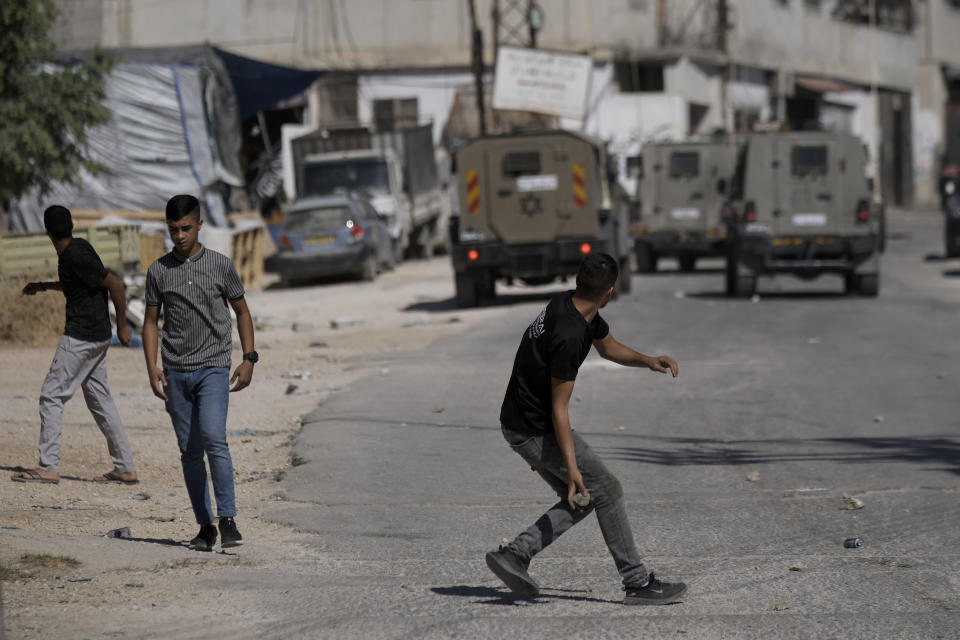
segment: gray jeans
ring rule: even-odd
[[[530,527],[507,545],[508,549],[527,562],[595,509],[603,537],[626,587],[641,586],[647,582],[648,573],[637,550],[625,509],[621,485],[587,444],[576,432],[572,433],[578,468],[588,489],[592,489],[593,502],[582,511],[573,511],[567,503],[568,485],[567,467],[557,441],[552,435],[531,437],[516,433],[503,426],[503,436],[512,447],[554,490],[561,499]]]
[[[86,404],[96,423],[106,438],[111,459],[116,470],[122,472],[135,471],[132,452],[108,385],[105,360],[110,341],[88,342],[62,335],[52,363],[41,390],[40,402],[41,433],[39,443],[39,467],[45,471],[59,472],[63,406],[76,392],[78,387],[82,388]]]

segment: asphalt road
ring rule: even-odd
[[[242,589],[256,592],[263,637],[395,638],[622,637],[744,638],[955,638],[960,620],[960,442],[958,438],[960,263],[941,260],[940,217],[929,213],[894,216],[877,299],[844,298],[840,278],[803,282],[786,277],[761,281],[759,302],[723,298],[720,261],[690,275],[668,270],[653,276],[633,276],[633,293],[603,310],[616,338],[646,353],[668,353],[680,362],[680,378],[617,367],[590,355],[577,381],[571,413],[574,425],[621,479],[635,536],[649,566],[665,579],[684,580],[690,587],[684,603],[663,607],[624,607],[617,574],[592,516],[535,559],[530,570],[544,588],[536,601],[516,601],[484,565],[483,554],[526,527],[555,500],[547,488],[504,443],[499,433],[499,408],[520,334],[546,303],[546,295],[507,295],[498,301],[505,313],[482,327],[424,350],[364,364],[372,374],[308,415],[295,454],[308,462],[291,470],[285,481],[288,503],[279,503],[273,519],[312,533],[326,561],[295,566],[281,576],[244,570]],[[845,510],[842,493],[862,499],[864,509]],[[845,550],[843,540],[861,536],[864,547]]]

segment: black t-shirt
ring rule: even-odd
[[[100,342],[111,339],[112,330],[107,303],[107,290],[99,286],[108,273],[97,253],[85,239],[73,238],[60,255],[58,262],[58,274],[66,301],[66,324],[64,333],[68,336],[80,340],[92,342]]]
[[[572,302],[573,291],[569,291],[554,297],[524,333],[516,355],[513,369],[501,411],[501,423],[508,429],[520,434],[541,435],[553,431],[551,377],[566,381],[575,380],[579,368],[588,354],[594,340],[606,338],[610,328],[598,313],[589,324]]]

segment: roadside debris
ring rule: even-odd
[[[758,482],[760,478],[759,471],[752,471],[745,474],[746,479],[751,482]]]
[[[110,538],[124,538],[129,539],[131,536],[131,531],[129,527],[124,527],[108,531],[104,536]]]
[[[623,431],[627,428],[623,425],[620,425],[616,427],[617,432],[618,431]]]
[[[283,378],[288,379],[310,379],[312,376],[312,371],[308,370],[291,370],[283,374]]]
[[[139,492],[130,497],[135,500],[144,501],[148,500],[152,497],[149,493],[145,492]]]
[[[758,294],[754,294],[751,298],[751,302],[754,303],[759,303],[760,299],[760,297]]]
[[[90,578],[72,578],[67,580],[69,581],[67,582],[75,583],[86,582],[90,582],[93,580]]]
[[[784,611],[790,609],[789,604],[785,601],[778,601],[773,604],[772,609],[774,611]]]
[[[799,572],[805,570],[805,566],[802,562],[798,562],[788,568],[791,571]]]
[[[363,320],[359,318],[349,317],[344,316],[331,319],[329,322],[330,328],[335,329],[357,326],[364,324]]]
[[[294,393],[298,388],[298,386],[294,384],[288,384],[288,385],[285,390],[285,395],[290,395]]]
[[[326,342],[322,341],[314,341],[309,344],[310,347],[317,348],[326,348],[329,346]]]
[[[445,407],[434,407],[432,410],[433,413],[438,413],[436,414],[442,413],[445,411]]]
[[[881,416],[875,416],[873,420],[874,420],[875,423],[883,423],[885,420],[884,416],[880,415]]]
[[[858,537],[852,537],[854,538],[849,538],[844,541],[844,548],[858,548],[863,546],[863,541]]]
[[[865,506],[863,502],[851,496],[846,493],[843,493],[842,496],[846,506],[846,509],[853,510],[861,509]]]

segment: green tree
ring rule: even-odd
[[[79,183],[81,167],[95,173],[101,168],[88,157],[86,128],[107,122],[112,115],[104,105],[106,76],[112,66],[109,57],[99,52],[89,59],[62,67],[51,66],[55,58],[55,45],[49,33],[57,14],[53,0],[0,0],[0,138],[0,205],[35,188],[46,194],[53,182]]]

